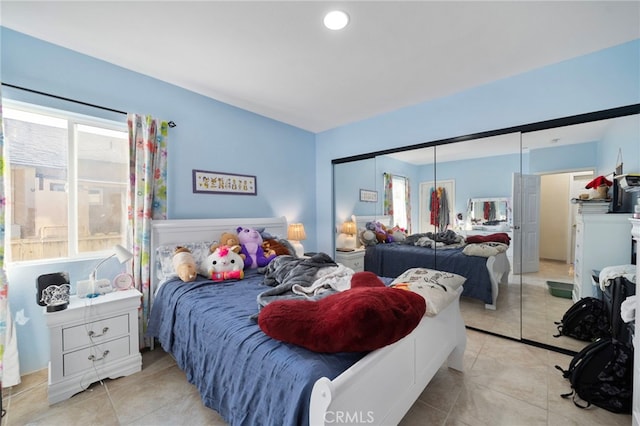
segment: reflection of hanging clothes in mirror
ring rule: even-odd
[[[430,223],[437,227],[437,232],[442,232],[447,230],[450,223],[450,217],[449,204],[446,189],[442,187],[438,187],[436,188],[431,188],[430,197]]]
[[[485,202],[484,205],[484,217],[485,221],[492,221],[496,220],[496,207],[495,202]]]

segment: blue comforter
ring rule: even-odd
[[[435,249],[419,246],[392,243],[390,244],[379,244],[367,247],[365,254],[365,270],[372,272],[379,276],[390,277],[397,277],[410,268],[421,267],[455,273],[466,278],[462,295],[480,300],[488,304],[493,304],[490,276],[486,266],[487,258],[476,256],[469,256],[462,253],[462,248],[440,249]]]
[[[231,425],[308,425],[309,401],[314,382],[322,376],[333,379],[363,357],[365,353],[319,354],[294,345],[279,342],[265,335],[250,317],[258,311],[257,296],[268,287],[262,286],[263,276],[250,271],[243,280],[217,283],[198,277],[197,281],[190,283],[172,280],[162,285],[157,294],[151,311],[147,335],[158,339],[163,349],[174,356],[178,365],[186,374],[188,380],[197,387],[205,405],[215,410]]]

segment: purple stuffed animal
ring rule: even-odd
[[[266,258],[262,247],[263,240],[261,234],[256,230],[252,228],[248,228],[238,227],[237,229],[238,239],[240,243],[241,249],[240,253],[245,255],[244,265],[244,269],[253,269],[265,266],[277,255],[272,255]]]

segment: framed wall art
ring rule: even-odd
[[[376,191],[370,190],[360,189],[360,195],[359,197],[360,201],[367,202],[377,202],[378,200],[378,192]]]
[[[257,181],[256,176],[211,171],[197,170],[193,169],[193,193],[223,194],[252,195],[257,195]]]

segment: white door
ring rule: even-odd
[[[537,272],[539,269],[539,217],[540,195],[540,177],[533,175],[523,175],[519,173],[514,173],[512,182],[513,190],[513,243],[513,273],[518,274],[532,272]]]

